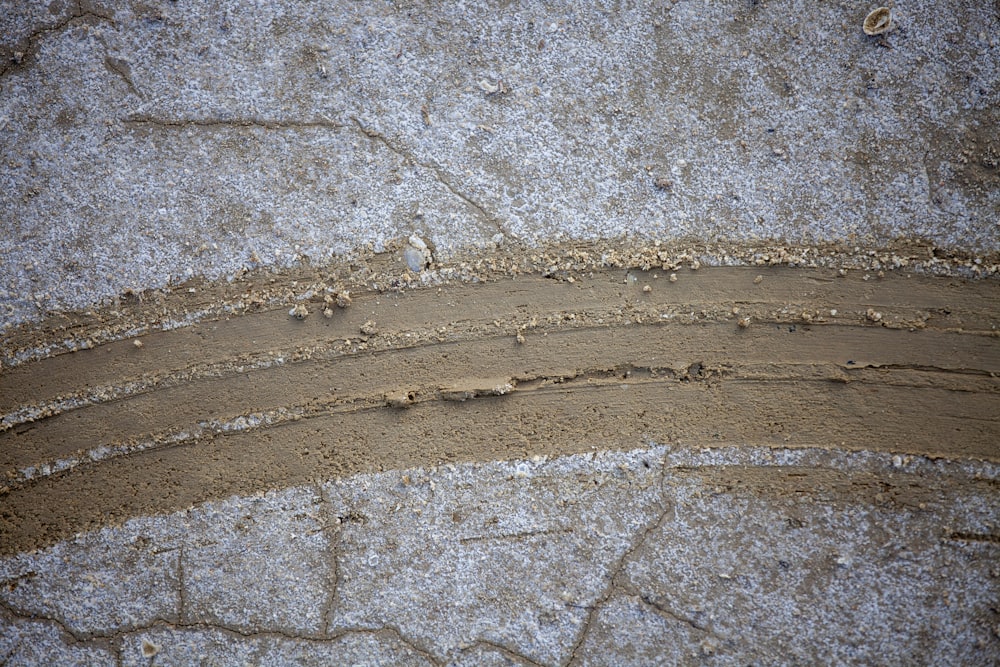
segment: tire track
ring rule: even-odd
[[[143,336],[139,348],[130,339],[24,364],[0,376],[5,431],[0,434],[0,468],[8,479],[0,491],[0,548],[17,552],[133,515],[175,510],[204,500],[347,474],[405,466],[631,447],[649,440],[698,446],[722,442],[877,450],[936,456],[1000,460],[1000,343],[992,330],[968,331],[956,324],[995,322],[996,286],[986,282],[962,284],[947,279],[890,277],[875,287],[791,269],[774,270],[763,283],[744,269],[703,269],[685,276],[684,292],[664,280],[648,291],[645,273],[605,272],[569,284],[530,276],[511,281],[389,294],[365,293],[333,318],[289,319],[286,310],[256,313]],[[947,322],[928,317],[931,307],[948,309]],[[870,315],[876,291],[880,317]]]

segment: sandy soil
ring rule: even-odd
[[[518,271],[501,256],[482,259],[494,272],[460,267],[467,280],[448,280],[439,267],[420,275],[378,273],[400,258],[381,255],[359,267],[248,275],[241,281],[125,296],[102,309],[53,317],[40,327],[15,332],[4,341],[8,359],[0,379],[0,465],[6,475],[0,509],[0,549],[4,554],[31,549],[88,529],[145,514],[171,511],[207,500],[373,470],[633,447],[652,442],[698,446],[719,443],[859,449],[917,455],[1000,460],[1000,294],[995,279],[971,280],[910,271],[920,258],[897,255],[908,268],[861,270],[795,266],[703,267],[690,253],[675,253],[642,270],[612,267],[585,259],[595,249],[561,249],[578,260]],[[837,477],[828,472],[750,478],[734,469],[719,485],[747,484],[785,495],[806,487],[918,506],[935,489],[896,484],[892,478]],[[186,312],[194,325],[175,328]]]

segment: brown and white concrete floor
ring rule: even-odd
[[[177,2],[0,2],[0,319],[0,664],[990,664],[1000,662],[1000,224],[1000,8],[977,1],[894,3],[894,30],[871,38],[860,27],[871,6],[784,1],[603,4],[437,5]]]

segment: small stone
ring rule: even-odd
[[[135,339],[133,342],[134,347],[138,349],[143,347],[143,343],[141,340]]]
[[[433,258],[430,250],[425,242],[415,234],[409,237],[407,246],[403,252],[404,260],[411,271],[420,272],[430,265]]]
[[[160,646],[149,641],[143,638],[141,646],[142,655],[147,658],[151,658],[155,656],[160,652],[161,648]]]
[[[755,284],[759,284],[763,281],[763,277],[762,275],[758,275],[754,278],[753,283]]]
[[[675,282],[677,281],[677,277],[676,273],[671,273],[669,276],[669,281],[671,282]]]
[[[385,395],[386,404],[390,407],[397,408],[406,408],[413,404],[414,400],[414,397],[411,392],[396,392]]]
[[[883,34],[891,30],[893,26],[890,7],[879,7],[868,14],[864,20],[863,25],[863,30],[866,35],[874,36]]]
[[[289,310],[289,315],[299,320],[303,320],[309,315],[309,311],[304,304],[298,304]]]

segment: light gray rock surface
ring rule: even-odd
[[[680,0],[655,3],[388,3],[0,0],[0,332],[55,310],[86,308],[126,291],[162,287],[196,276],[224,279],[246,269],[332,262],[367,250],[398,252],[400,271],[505,245],[608,239],[809,245],[831,241],[869,249],[906,236],[977,256],[1000,251],[1000,7],[980,0],[904,0],[893,5],[896,29],[881,39],[864,36],[860,24],[874,5],[837,0]],[[168,516],[145,517],[0,561],[0,665],[358,664],[467,665],[828,663],[833,664],[999,664],[998,469],[992,464],[783,449],[673,449],[650,445],[630,453],[491,463],[363,475],[202,505]],[[724,482],[731,466],[805,476],[784,496]],[[886,495],[863,492],[851,503],[832,502],[823,486],[854,477],[888,480]],[[934,492],[919,506],[893,504],[891,488],[917,478]]]
[[[995,4],[970,0],[912,0],[894,5],[895,30],[880,38],[865,37],[860,26],[870,6],[851,2],[725,2],[448,4],[275,2],[22,2],[0,2],[0,217],[0,304],[5,325],[39,317],[46,310],[83,307],[126,290],[162,286],[195,275],[226,278],[244,267],[284,265],[306,258],[318,264],[367,246],[380,250],[419,231],[441,261],[498,242],[544,243],[567,239],[632,238],[880,244],[905,235],[982,253],[1000,248],[1000,139],[1000,18]]]
[[[161,517],[139,518],[41,550],[0,560],[0,658],[13,665],[56,660],[69,664],[456,664],[741,664],[765,662],[844,664],[987,664],[999,654],[998,627],[983,624],[1000,592],[1000,572],[988,534],[1000,516],[997,466],[875,454],[757,448],[701,449],[653,447],[626,453],[604,453],[368,474],[246,498],[236,497]],[[747,471],[788,477],[790,488],[780,494],[745,484]],[[901,507],[892,490],[915,484],[928,488],[927,503]],[[832,492],[838,484],[864,485],[873,478],[884,481],[846,503]],[[727,486],[724,478],[736,467],[745,483]]]

